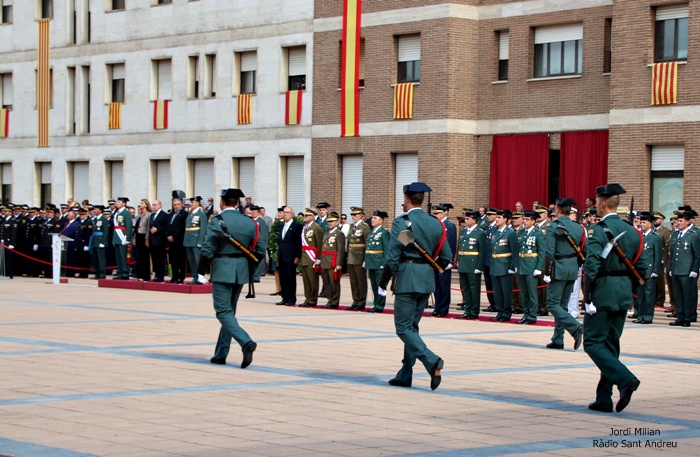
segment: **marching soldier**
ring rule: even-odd
[[[514,230],[507,225],[512,215],[511,211],[506,209],[497,211],[496,227],[491,236],[491,267],[490,271],[492,280],[495,305],[497,315],[490,318],[491,321],[504,322],[509,322],[512,314],[512,303],[513,277],[515,273],[515,257],[518,253],[518,240]]]
[[[693,312],[697,307],[697,280],[700,267],[700,236],[692,230],[691,223],[693,216],[690,211],[679,211],[676,217],[676,221],[679,231],[674,237],[668,266],[672,280],[676,305],[676,320],[668,325],[688,327],[693,320]]]
[[[112,279],[129,280],[129,267],[127,261],[127,247],[132,237],[132,218],[130,212],[125,208],[129,200],[127,197],[119,197],[116,202],[117,211],[112,216],[112,226],[114,231],[111,241],[114,248],[117,266],[117,275]]]
[[[663,242],[660,236],[653,231],[653,222],[654,216],[649,212],[641,212],[637,215],[640,217],[640,223],[644,244],[644,252],[646,256],[646,275],[644,284],[639,286],[637,291],[639,307],[636,309],[637,317],[632,323],[647,324],[651,324],[653,320],[656,297],[657,277],[664,274],[662,273]]]
[[[328,303],[323,307],[329,309],[335,309],[339,308],[340,293],[340,279],[342,275],[342,266],[345,255],[345,236],[338,227],[339,221],[339,215],[335,212],[331,212],[327,218],[329,231],[324,234],[322,246],[322,266],[323,270],[322,275],[324,285],[327,291],[328,299]]]
[[[464,314],[458,318],[470,320],[474,320],[478,318],[480,310],[480,297],[481,275],[484,269],[484,264],[487,251],[487,245],[488,241],[484,232],[477,224],[479,212],[464,212],[466,228],[460,233],[459,248],[455,257],[459,275],[464,305]]]
[[[353,302],[349,309],[352,310],[365,310],[366,306],[367,286],[367,273],[363,265],[365,261],[365,252],[367,239],[370,229],[364,219],[364,212],[363,208],[353,206],[351,209],[351,215],[354,222],[351,224],[348,238],[347,261],[347,268],[349,272],[351,290]]]
[[[77,264],[80,269],[78,271],[80,278],[87,278],[89,273],[91,253],[90,250],[91,249],[90,242],[93,231],[93,224],[91,220],[88,216],[88,210],[82,206],[78,211],[80,220],[74,236],[74,247],[76,254]]]
[[[186,253],[193,278],[190,284],[199,284],[196,273],[202,246],[205,240],[208,223],[208,219],[201,206],[202,196],[190,197],[190,211],[186,219],[183,245],[186,249]]]
[[[537,279],[541,275],[544,268],[545,240],[545,236],[541,231],[534,228],[536,222],[539,217],[537,213],[533,211],[525,211],[523,221],[524,228],[521,232],[519,239],[519,252],[516,262],[520,293],[523,309],[523,318],[515,322],[518,324],[528,325],[536,323],[537,319]]]
[[[317,214],[312,208],[305,208],[304,213],[304,218],[305,224],[302,230],[301,241],[301,245],[302,253],[300,262],[304,288],[305,299],[301,307],[317,307],[319,288],[319,276],[322,272],[321,261],[321,253],[324,236],[323,228],[314,220]]]
[[[108,231],[109,221],[103,214],[105,208],[104,205],[95,205],[93,212],[97,218],[93,226],[93,232],[90,241],[90,245],[92,252],[93,265],[95,273],[94,279],[106,279],[106,248],[109,243],[109,235]]]
[[[663,307],[665,303],[667,276],[667,269],[671,244],[671,238],[672,230],[668,228],[664,225],[665,217],[661,212],[654,212],[653,230],[662,240],[662,266],[657,278],[656,291],[656,297],[655,302],[657,306]],[[671,303],[671,307],[675,307],[672,293],[672,289],[670,277],[668,277],[669,291],[669,296]]]
[[[382,313],[385,307],[386,297],[378,294],[378,287],[382,271],[385,261],[386,252],[388,251],[390,239],[390,233],[383,227],[383,223],[388,214],[382,211],[374,211],[372,218],[371,217],[372,230],[367,238],[367,243],[365,253],[365,268],[367,269],[374,298],[373,304],[373,308],[367,311],[371,313]]]

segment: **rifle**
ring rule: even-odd
[[[630,225],[634,225],[634,220],[635,218],[633,210],[634,210],[634,196],[632,196],[628,215],[627,219],[630,224]]]
[[[245,247],[228,233],[226,225],[223,220],[220,220],[221,229],[209,226],[210,230],[220,236],[224,237],[245,254],[249,263],[249,274],[248,293],[245,298],[255,298],[254,280],[253,279],[255,270],[261,259],[255,254]]]

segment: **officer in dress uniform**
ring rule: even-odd
[[[237,304],[243,285],[249,282],[250,274],[249,260],[243,252],[228,239],[209,230],[201,252],[200,261],[197,269],[199,282],[204,282],[207,267],[213,262],[211,273],[213,303],[217,318],[221,325],[214,356],[209,361],[215,364],[225,364],[233,337],[242,349],[242,358],[241,369],[251,365],[257,345],[245,330],[241,328],[236,318]],[[257,254],[258,258],[263,258],[267,245],[258,238],[255,242],[257,229],[253,220],[239,212],[240,199],[245,196],[240,189],[231,188],[222,190],[220,204],[221,214],[212,217],[209,227],[222,230],[251,252]]]
[[[41,264],[41,270],[46,278],[53,278],[52,258],[52,234],[61,232],[57,221],[54,216],[56,210],[54,206],[47,206],[46,211],[47,217],[41,226],[41,234],[39,242],[39,259],[50,264]]]
[[[93,231],[93,222],[88,216],[88,212],[87,208],[80,208],[78,211],[80,219],[74,236],[74,245],[77,261],[77,265],[80,269],[78,271],[80,278],[87,278],[89,273],[91,253],[90,250],[91,248],[90,243]]]
[[[481,277],[484,267],[488,241],[483,230],[476,225],[479,218],[479,212],[466,211],[464,214],[466,227],[461,232],[459,242],[459,249],[456,253],[455,257],[459,275],[464,305],[464,314],[458,318],[470,320],[478,319],[480,308],[480,295]]]
[[[537,319],[537,281],[544,268],[545,246],[545,235],[534,227],[539,216],[535,211],[525,211],[523,219],[523,229],[518,239],[519,251],[516,262],[521,300],[523,309],[523,318],[515,322],[519,324],[528,325],[536,323]]]
[[[654,220],[653,223],[653,230],[662,240],[662,265],[660,273],[658,274],[656,288],[656,306],[664,307],[665,303],[667,276],[667,269],[671,244],[671,235],[673,231],[664,225],[665,220],[665,216],[658,211],[653,213]],[[672,287],[670,277],[668,277],[669,290],[671,302],[673,302]]]
[[[538,282],[537,297],[538,309],[537,316],[547,316],[549,313],[546,303],[547,300],[546,295],[547,289],[546,284],[543,280],[543,276],[538,276]],[[535,229],[540,230],[546,237],[546,229],[548,225],[547,216],[548,211],[546,207],[538,203],[533,205],[535,211],[539,216],[539,218],[535,225]]]
[[[519,245],[520,243],[520,239],[523,233],[523,213],[520,209],[520,211],[513,212],[511,220],[511,227],[516,233]],[[514,314],[519,314],[523,313],[523,306],[520,293],[512,293],[512,309]],[[513,290],[520,290],[519,276],[520,275],[516,274],[513,277]],[[516,210],[519,204],[522,210],[522,203],[516,201]],[[518,259],[516,255],[516,264]]]
[[[14,256],[14,271],[15,275],[19,276],[30,275],[29,265],[30,266],[29,260],[21,254],[28,255],[31,252],[27,248],[26,238],[27,234],[27,225],[28,217],[24,214],[21,206],[17,205],[7,204],[6,207],[11,210],[11,214],[12,220],[17,224],[17,234],[15,247],[17,255]]]
[[[14,276],[14,250],[16,250],[18,226],[17,222],[13,219],[11,209],[4,206],[0,206],[2,213],[2,223],[0,226],[0,239],[4,247],[0,247],[3,251],[2,254],[4,257],[4,275],[12,279]]]
[[[452,270],[446,270],[441,273],[435,272],[436,280],[435,303],[435,309],[431,315],[434,316],[444,317],[448,315],[451,301],[451,284]],[[432,212],[442,223],[445,229],[446,236],[444,243],[449,245],[451,252],[456,252],[457,237],[456,228],[453,223],[448,220],[449,208],[454,206],[450,204],[441,203],[432,207]]]
[[[106,248],[109,243],[109,235],[108,231],[109,221],[103,214],[105,207],[104,205],[95,205],[93,211],[97,218],[94,222],[92,236],[90,240],[90,246],[92,250],[93,267],[95,272],[93,279],[106,279]]]
[[[491,266],[491,235],[496,227],[497,208],[489,207],[489,209],[484,213],[487,218],[488,224],[483,227],[483,229],[487,238],[487,249],[484,267],[484,279],[489,306],[482,311],[492,312],[496,312],[491,272],[490,270]]]
[[[374,298],[373,307],[367,311],[373,313],[382,313],[384,309],[386,300],[385,296],[379,295],[378,290],[379,283],[385,261],[385,255],[389,248],[390,234],[383,226],[383,222],[388,216],[387,212],[379,211],[374,211],[371,221],[372,229],[367,238],[367,243],[365,253],[365,268],[367,269]]]
[[[365,310],[366,306],[367,288],[367,273],[364,267],[366,245],[370,227],[364,220],[364,208],[352,206],[351,209],[351,215],[353,222],[350,227],[349,234],[347,238],[347,268],[349,272],[350,283],[353,302],[349,309],[352,310]]]
[[[112,226],[114,231],[111,241],[114,248],[117,266],[117,275],[112,279],[129,280],[129,267],[127,261],[127,246],[130,242],[133,230],[131,213],[126,208],[126,203],[130,200],[126,197],[119,197],[116,202],[117,211],[112,216]]]
[[[26,247],[26,254],[36,259],[39,259],[39,244],[41,239],[42,225],[42,219],[38,216],[39,210],[36,206],[28,209],[28,217],[26,221],[25,239]],[[25,264],[27,274],[32,277],[38,277],[42,270],[43,266],[38,262],[27,258]]]
[[[653,231],[653,221],[654,217],[651,212],[638,212],[640,219],[640,228],[642,232],[644,243],[644,252],[647,260],[645,283],[639,286],[637,292],[639,306],[635,308],[637,315],[633,323],[646,324],[651,324],[653,320],[656,298],[656,291],[657,283],[656,278],[663,274],[662,268],[663,246],[663,242],[660,236]]]
[[[679,211],[676,217],[676,221],[679,231],[673,238],[668,269],[672,280],[676,307],[676,321],[670,323],[671,326],[678,326],[689,327],[693,319],[693,312],[697,306],[697,280],[700,267],[700,236],[692,230],[691,223],[693,216],[690,211]]]
[[[619,361],[620,337],[623,331],[626,315],[632,304],[633,287],[630,273],[616,249],[606,253],[606,246],[621,233],[626,232],[617,242],[625,257],[632,262],[639,256],[635,266],[639,269],[645,268],[646,261],[640,241],[641,234],[620,219],[616,213],[620,195],[627,192],[619,184],[613,183],[596,188],[596,202],[598,214],[603,220],[588,230],[588,237],[584,267],[583,292],[585,308],[584,323],[585,335],[584,350],[602,372],[596,390],[596,400],[588,406],[589,409],[602,412],[612,412],[613,408],[612,395],[614,386],[618,386],[620,396],[615,408],[620,413],[629,403],[633,393],[641,383],[628,368]]]
[[[679,212],[684,211],[688,213],[690,218],[689,220],[690,222],[688,229],[693,232],[700,237],[700,228],[694,223],[696,218],[698,217],[698,213],[689,205],[685,205],[678,208]],[[698,313],[697,312],[697,306],[692,306],[690,314],[691,312],[690,322],[697,322]],[[693,295],[692,302],[697,304],[698,300],[697,278],[696,277],[695,286],[693,289]]]
[[[196,273],[202,246],[205,240],[208,223],[208,219],[201,206],[202,196],[190,197],[190,211],[186,219],[183,243],[186,253],[193,278],[190,284],[199,284]]]
[[[345,254],[345,236],[338,227],[340,216],[335,212],[331,212],[327,218],[328,226],[329,230],[324,235],[322,246],[322,275],[323,281],[328,297],[328,302],[323,308],[334,309],[339,308],[340,295],[341,289],[340,279],[342,275],[342,267]]]
[[[488,210],[489,209],[484,206],[482,206],[478,208],[479,218],[477,222],[478,227],[482,229],[482,230],[486,230],[487,226],[491,225],[492,221],[489,218],[487,214]],[[465,208],[465,213],[468,209]]]
[[[496,226],[491,235],[491,266],[490,270],[493,286],[496,316],[490,318],[491,321],[504,322],[509,322],[512,314],[512,304],[513,278],[515,274],[515,259],[518,253],[518,242],[516,232],[507,224],[513,215],[509,209],[497,211]]]
[[[316,207],[318,214],[315,219],[316,223],[322,228],[324,232],[328,232],[328,213],[330,204],[326,202],[319,202]],[[323,298],[327,297],[325,282],[324,280],[322,287],[319,297]]]
[[[321,263],[321,253],[324,235],[324,231],[321,227],[315,220],[317,212],[310,208],[305,208],[304,213],[304,220],[305,224],[301,233],[301,245],[302,253],[300,263],[304,289],[305,301],[299,306],[304,307],[313,307],[317,306],[319,289],[319,276],[322,270]]]

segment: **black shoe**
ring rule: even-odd
[[[225,358],[221,358],[213,357],[210,359],[210,363],[215,364],[219,364],[221,365],[226,364],[226,360]]]
[[[683,322],[682,327],[689,327],[691,326],[690,323],[691,322],[685,321],[687,322]]]
[[[489,307],[482,309],[482,311],[487,312],[496,312],[496,309],[494,307],[490,306]]]
[[[652,321],[640,321],[642,322],[638,322],[641,324],[652,324]]]
[[[632,323],[636,323],[641,324],[645,323],[645,321],[641,319],[638,318],[634,320],[633,319]]]
[[[631,399],[632,393],[638,389],[640,382],[636,377],[631,380],[625,386],[620,389],[620,397],[615,407],[615,411],[619,412],[623,411],[629,403]]]
[[[548,316],[549,314],[549,312],[547,311],[538,311],[537,316]]]
[[[425,307],[431,309],[435,308],[435,305],[428,305]]]
[[[175,283],[178,281],[174,279],[171,279],[167,282],[170,283]]]
[[[356,308],[357,311],[365,311],[366,309],[366,305],[357,305]]]
[[[596,402],[591,403],[588,405],[588,409],[601,412],[610,413],[614,410],[613,409],[612,406],[607,406],[600,403],[596,401]]]
[[[383,309],[379,309],[373,308],[366,311],[369,313],[383,313]]]
[[[579,350],[577,349],[581,346],[583,339],[583,329],[581,325],[572,335],[574,339],[574,350]]]
[[[402,387],[406,387],[410,388],[412,384],[410,382],[408,383],[403,382],[395,378],[394,378],[388,381],[388,385]]]
[[[347,308],[347,310],[354,311],[358,309],[357,306],[358,305],[353,304]]]
[[[286,303],[283,299],[282,301],[276,303],[274,304],[279,306],[282,305],[286,305]]]
[[[546,345],[546,348],[553,349],[557,349],[562,350],[564,349],[564,345],[562,344],[557,344],[553,342],[551,342]]]
[[[325,293],[321,293],[320,292],[319,297],[324,298],[328,297],[327,296],[327,294]]]
[[[677,313],[678,312],[674,311],[670,313],[669,316],[669,317],[673,317],[671,318],[677,317]]]
[[[671,326],[682,326],[684,325],[684,321],[680,319],[675,320],[677,321],[671,322],[668,324]]]
[[[628,314],[627,319],[637,319],[639,318],[638,315],[632,314],[634,315],[629,315]]]
[[[338,309],[339,307],[339,305],[333,305],[329,303],[329,304],[324,305],[323,308],[328,309]]]
[[[288,302],[284,304],[286,305],[284,306],[296,306],[296,302]]]
[[[459,303],[461,304],[458,304],[456,309],[459,310],[464,310],[465,308],[465,304],[463,303]]]
[[[302,307],[315,307],[318,305],[316,304],[309,303],[305,303],[299,306]]]
[[[269,294],[270,296],[274,296],[282,294],[281,293],[281,291],[279,291]]]
[[[244,345],[242,349],[243,355],[243,359],[241,364],[241,368],[244,369],[249,366],[252,362],[253,358],[253,352],[257,349],[257,345],[254,341],[250,341],[245,345]]]
[[[465,313],[457,317],[459,319],[475,319],[469,315],[470,314]]]
[[[441,382],[441,371],[444,366],[444,362],[442,359],[438,359],[438,360],[429,372],[431,378],[431,382],[430,384],[431,390],[436,390]]]
[[[492,317],[488,320],[495,322],[500,322],[500,318],[495,316],[493,317]]]
[[[250,293],[248,293],[245,297],[246,299],[255,298],[255,295]]]

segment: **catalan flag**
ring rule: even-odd
[[[5,138],[9,136],[9,121],[10,113],[9,109],[0,109],[0,138]]]
[[[394,119],[412,119],[413,94],[413,83],[401,83],[395,85],[394,94]]]
[[[656,105],[675,104],[677,100],[677,78],[678,62],[653,63],[652,70],[652,88],[651,105]]]
[[[50,20],[47,19],[38,21],[39,32],[38,45],[37,97],[38,129],[38,147],[49,147],[49,118],[50,100],[51,96],[50,91],[50,68],[49,64],[50,44]]]
[[[237,123],[240,125],[245,124],[251,124],[252,120],[252,94],[240,94],[238,97],[238,119]]]
[[[168,129],[168,100],[154,100],[154,129],[158,130],[161,129]]]
[[[354,136],[359,136],[359,80],[360,62],[361,20],[362,0],[344,0],[342,43],[341,105],[341,137]]]
[[[109,129],[121,129],[122,117],[122,102],[113,102],[109,104]]]
[[[299,124],[301,120],[302,104],[302,90],[295,90],[293,91],[286,91],[286,98],[285,123],[287,125],[295,125]]]

